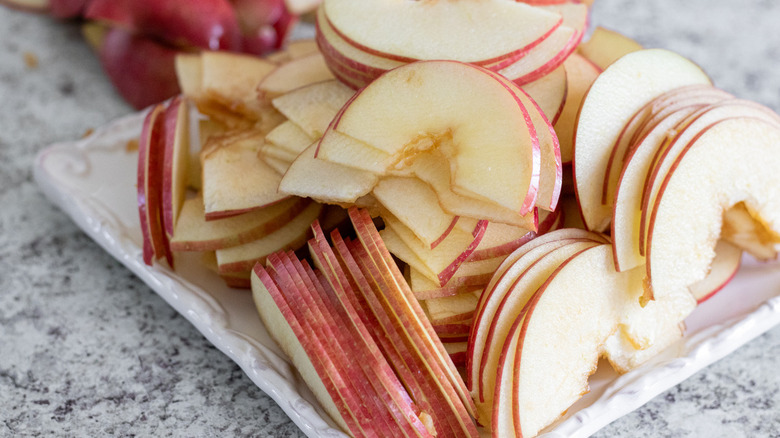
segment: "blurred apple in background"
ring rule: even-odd
[[[98,55],[105,71],[121,96],[137,110],[178,94],[179,90],[175,75],[173,59],[176,53],[206,50],[221,50],[263,56],[281,48],[300,15],[316,8],[318,1],[276,0],[202,0],[195,2],[184,0],[0,0],[0,4],[22,10],[49,14],[56,19],[83,20],[85,36]]]

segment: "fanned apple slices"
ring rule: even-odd
[[[313,223],[314,238],[309,241],[309,249],[316,271],[290,254],[281,252],[269,256],[266,269],[260,265],[255,266],[252,285],[258,309],[271,334],[301,369],[305,379],[331,415],[354,436],[381,436],[389,433],[412,437],[445,436],[479,436],[471,415],[473,404],[447,350],[439,339],[384,246],[367,212],[350,209],[350,217],[360,240],[343,239],[337,231],[332,234],[333,248],[329,245],[317,222]]]

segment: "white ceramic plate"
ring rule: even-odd
[[[308,437],[344,436],[333,424],[269,337],[256,312],[249,293],[230,289],[214,274],[200,266],[196,259],[178,258],[176,273],[163,265],[147,266],[142,261],[141,238],[136,207],[135,175],[137,154],[127,143],[140,134],[144,114],[138,113],[111,123],[82,140],[53,145],[39,154],[35,163],[35,177],[45,194],[69,215],[93,239],[137,275],[198,329],[206,338],[238,364],[257,386],[273,398]],[[759,264],[746,259],[741,271],[728,287],[698,308],[687,320],[688,331],[686,337],[660,357],[637,370],[619,377],[605,365],[592,377],[590,393],[569,410],[567,416],[550,428],[548,437],[586,437],[732,351],[780,322],[780,264]]]

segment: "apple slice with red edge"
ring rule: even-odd
[[[182,98],[178,96],[168,103],[165,113],[164,127],[165,145],[163,164],[162,189],[162,200],[163,222],[166,233],[169,239],[173,238],[175,226],[185,199],[189,176],[190,142],[189,137],[190,125],[188,103]]]
[[[262,78],[257,87],[258,92],[265,98],[273,98],[304,86],[333,79],[333,76],[326,64],[322,54],[316,52],[305,56],[293,59],[277,67]]]
[[[741,266],[742,250],[724,240],[719,240],[715,248],[715,257],[710,266],[709,272],[706,277],[702,280],[689,286],[690,292],[697,301],[700,304],[712,297],[731,281]]]
[[[574,129],[580,105],[582,100],[590,86],[602,70],[581,55],[575,52],[570,55],[563,63],[566,73],[567,84],[565,101],[557,120],[553,122],[559,142],[562,163],[571,163],[573,156]]]

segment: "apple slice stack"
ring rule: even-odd
[[[253,276],[253,293],[261,316],[272,335],[287,353],[324,406],[337,422],[354,436],[379,436],[388,434],[408,436],[479,436],[472,419],[473,403],[460,376],[384,245],[368,213],[352,207],[349,212],[358,240],[345,239],[335,230],[331,235],[332,247],[316,222],[312,225],[315,237],[309,241],[310,254],[317,271],[288,253],[280,252],[269,257],[265,267],[256,265]]]
[[[317,15],[317,41],[331,69],[340,80],[357,89],[366,85],[385,72],[405,64],[422,60],[451,60],[475,64],[495,72],[521,85],[536,81],[556,69],[574,51],[581,40],[588,21],[588,6],[574,1],[554,2],[555,4],[534,4],[493,0],[477,3],[465,2],[397,2],[386,0],[368,3],[357,0],[325,0]]]

